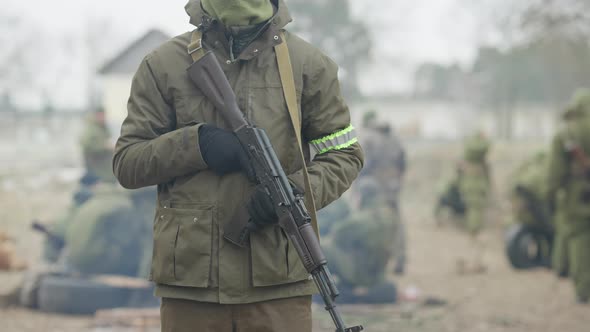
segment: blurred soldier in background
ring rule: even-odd
[[[458,267],[460,271],[484,272],[485,268],[480,259],[483,252],[482,243],[476,238],[484,225],[485,213],[488,204],[490,188],[490,172],[486,157],[490,147],[490,142],[481,131],[465,139],[463,159],[458,163],[456,177],[450,181],[441,194],[435,210],[435,215],[438,220],[442,211],[448,209],[457,217],[460,224],[474,239],[475,259],[472,266],[468,267],[463,259],[458,262]]]
[[[511,199],[513,222],[509,230],[507,239],[507,253],[513,267],[521,269],[541,266],[550,267],[552,245],[554,236],[554,231],[547,202],[547,173],[548,155],[543,152],[538,152],[530,157],[517,169],[512,178]]]
[[[365,177],[359,185],[360,196],[359,209],[351,213],[348,218],[333,222],[330,233],[324,238],[322,245],[332,271],[338,278],[338,286],[341,293],[338,300],[344,303],[393,303],[396,299],[396,289],[393,283],[386,280],[386,267],[393,256],[391,241],[391,235],[395,230],[395,225],[400,223],[396,219],[398,215],[387,203],[381,192],[381,185],[375,180]]]
[[[326,236],[332,231],[333,227],[344,220],[348,219],[352,213],[351,209],[351,205],[347,197],[341,197],[324,208],[318,212],[319,228],[320,236]]]
[[[379,123],[376,111],[371,110],[366,112],[363,117],[362,128],[359,135],[365,154],[365,164],[357,181],[357,195],[365,180],[375,184],[381,202],[389,208],[393,226],[391,228],[390,239],[394,239],[392,251],[395,261],[394,272],[399,275],[404,273],[406,261],[406,229],[402,221],[399,200],[403,178],[406,168],[406,158],[404,149],[401,144],[392,127],[388,123]]]
[[[88,116],[80,142],[84,161],[85,171],[74,194],[71,205],[59,219],[49,226],[34,221],[32,228],[45,234],[43,252],[43,257],[48,264],[40,266],[27,272],[23,284],[16,290],[19,294],[18,304],[33,308],[38,306],[38,292],[42,281],[48,275],[59,274],[65,283],[68,275],[82,275],[88,278],[95,274],[110,274],[144,278],[148,277],[152,251],[152,229],[156,199],[154,187],[131,191],[120,188],[112,171],[111,160],[113,152],[108,131],[105,125],[104,112],[100,109]],[[63,301],[68,301],[70,294],[64,294]],[[66,308],[56,308],[50,309],[59,311]],[[123,301],[117,305],[126,305]]]
[[[35,222],[33,225],[34,229],[38,230],[45,234],[45,240],[43,254],[44,259],[52,263],[56,262],[60,256],[64,243],[65,235],[69,227],[75,219],[74,217],[80,206],[93,197],[96,186],[102,183],[116,183],[116,179],[113,174],[111,162],[113,150],[109,133],[106,124],[105,113],[102,108],[98,108],[87,116],[80,142],[85,170],[84,174],[80,180],[79,185],[73,195],[73,201],[71,205],[63,215],[54,223],[50,226],[46,226]]]
[[[555,211],[556,241],[553,256],[553,266],[560,275],[567,273],[572,277],[575,285],[577,297],[580,302],[587,303],[590,297],[590,91],[583,91],[577,93],[563,115],[563,125],[553,140],[549,164],[548,194],[550,208]]]
[[[513,185],[511,191],[511,199],[514,218],[516,223],[535,225],[537,224],[546,225],[550,223],[549,213],[546,198],[546,183],[547,179],[546,174],[548,157],[546,153],[542,152],[538,152],[533,155],[524,162],[516,171],[513,178]]]
[[[64,262],[69,269],[86,274],[119,274],[123,275],[147,277],[149,267],[148,263],[151,258],[151,227],[153,223],[153,212],[155,208],[155,191],[153,187],[132,191],[125,190],[114,184],[106,183],[97,186],[93,197],[81,207],[72,217],[74,221],[65,233]]]
[[[136,306],[151,305],[150,296],[145,297],[137,288],[137,302],[133,302],[124,286],[106,283],[97,284],[94,278],[103,275],[136,277],[144,279],[148,277],[152,253],[152,240],[153,210],[155,206],[155,187],[150,187],[131,191],[123,189],[117,184],[106,182],[97,182],[93,188],[91,197],[80,206],[73,206],[64,220],[58,233],[47,229],[41,224],[35,223],[34,228],[45,233],[47,238],[44,256],[49,262],[26,271],[23,281],[10,295],[12,304],[54,312],[73,313],[90,313],[99,309],[120,306]],[[95,296],[102,290],[106,290],[105,295],[90,304],[80,304],[88,296]],[[113,292],[119,291],[118,295],[113,297]]]
[[[106,123],[104,109],[98,108],[87,117],[80,141],[86,173],[85,176],[98,177],[104,181],[113,182],[117,182],[113,175],[112,166],[111,162],[114,148],[111,139]]]

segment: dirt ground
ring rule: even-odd
[[[515,271],[509,267],[503,252],[503,238],[504,226],[509,220],[509,205],[505,197],[510,172],[529,152],[536,151],[538,143],[521,143],[515,144],[496,144],[491,155],[495,197],[490,215],[490,223],[482,238],[484,250],[483,260],[487,266],[487,273],[459,275],[456,269],[456,259],[473,255],[474,245],[466,235],[449,227],[436,227],[432,217],[432,209],[438,188],[452,173],[454,159],[459,155],[460,149],[458,144],[411,144],[409,150],[409,167],[404,190],[402,208],[408,231],[409,259],[406,273],[404,277],[391,276],[401,293],[413,292],[418,298],[413,301],[407,300],[395,305],[368,306],[364,305],[341,306],[346,321],[350,324],[364,324],[366,331],[451,332],[467,331],[512,332],[530,331],[541,332],[590,332],[590,306],[576,305],[571,283],[567,280],[559,280],[549,271],[543,269],[528,271]],[[67,206],[73,186],[70,174],[56,167],[50,177],[32,167],[0,172],[0,228],[18,238],[17,245],[22,256],[33,264],[38,260],[41,237],[29,231],[29,222],[34,218],[51,221]],[[91,331],[92,318],[51,315],[10,307],[0,309],[0,332],[50,331],[63,332]],[[334,331],[330,318],[318,304],[314,309],[314,332]],[[15,273],[0,273],[0,293],[16,285],[20,277]],[[428,306],[423,304],[428,297],[443,300],[447,303],[439,306]],[[43,185],[32,185],[32,178],[44,179]]]

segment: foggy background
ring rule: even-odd
[[[507,195],[512,170],[529,154],[546,149],[559,124],[558,117],[576,89],[590,86],[590,1],[584,0],[430,0],[399,1],[285,0],[295,21],[286,27],[322,49],[340,65],[341,84],[356,125],[366,110],[377,109],[380,119],[391,124],[403,140],[409,155],[409,167],[401,205],[409,228],[409,273],[398,280],[400,289],[417,289],[420,295],[434,294],[449,301],[443,309],[425,309],[415,306],[351,307],[344,310],[348,316],[373,323],[371,331],[531,331],[589,331],[590,319],[588,307],[575,306],[571,283],[558,279],[549,271],[515,272],[508,267],[502,248],[504,226],[511,220]],[[121,58],[135,45],[134,52],[192,29],[184,10],[185,0],[100,0],[65,0],[43,1],[0,0],[0,230],[17,235],[19,254],[34,263],[39,256],[41,237],[30,233],[30,219],[53,220],[68,206],[75,183],[83,172],[79,141],[85,115],[99,106],[106,106],[110,131],[115,140],[124,114],[132,68],[117,71]],[[494,222],[486,236],[490,255],[490,273],[474,277],[456,277],[451,266],[454,253],[469,249],[468,240],[447,230],[434,229],[431,212],[441,180],[453,173],[455,160],[461,155],[461,139],[476,130],[484,131],[494,142],[491,159],[496,200]],[[28,311],[0,309],[0,322],[5,321],[17,331],[78,331],[89,325],[88,318],[39,316]],[[330,325],[320,307],[317,314],[326,332]],[[9,284],[14,278],[0,274],[0,282]]]
[[[520,127],[518,112],[526,110],[543,114],[540,125],[542,137],[551,133],[551,112],[562,106],[575,88],[588,79],[588,47],[585,41],[588,26],[585,1],[515,1],[494,0],[468,2],[455,0],[423,1],[354,1],[347,6],[343,0],[306,1],[290,0],[288,4],[296,20],[288,27],[323,49],[340,64],[344,89],[349,103],[357,106],[353,111],[362,110],[367,103],[396,112],[425,102],[434,103],[444,113],[430,117],[446,117],[446,110],[491,119],[470,121],[473,127],[485,128],[490,135],[505,137],[539,135]],[[37,2],[2,0],[0,16],[0,111],[16,110],[20,112],[61,111],[82,112],[100,103],[102,94],[101,77],[95,74],[101,67],[149,30],[157,29],[171,37],[191,29],[183,9],[185,1],[79,1],[69,0]],[[434,129],[429,121],[407,120],[396,123],[396,127],[418,127],[416,136],[435,138],[457,138],[459,131],[471,130],[442,123],[442,128]],[[382,100],[395,101],[387,107],[380,106]],[[308,28],[320,18],[322,23],[314,25],[314,35]]]

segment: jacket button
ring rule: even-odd
[[[228,64],[231,64],[231,60],[227,60],[226,63],[226,64],[230,65]]]
[[[198,220],[199,219],[195,217],[193,220],[193,222],[197,222]]]
[[[279,40],[279,36],[276,35],[272,38],[274,38],[274,40]]]
[[[162,215],[161,214],[160,219],[164,219],[164,216]]]

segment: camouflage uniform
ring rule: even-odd
[[[153,210],[155,206],[155,191],[152,187],[133,193],[122,189],[113,184],[104,183],[97,186],[93,197],[70,215],[72,222],[65,232],[64,262],[75,271],[86,274],[116,274],[147,277],[147,272],[149,268],[148,262],[151,257],[151,224]]]
[[[322,237],[330,234],[334,226],[340,222],[349,218],[351,213],[351,207],[349,202],[345,197],[341,197],[329,205],[318,212],[319,233]]]
[[[484,216],[490,188],[490,182],[489,167],[486,160],[486,156],[490,146],[489,142],[482,134],[477,134],[468,138],[465,143],[464,154],[463,160],[459,164],[457,168],[457,175],[446,187],[440,196],[436,212],[438,214],[442,208],[449,208],[456,214],[462,217],[462,225],[470,234],[475,235],[480,231],[484,224]]]
[[[540,152],[528,159],[518,168],[514,175],[513,184],[511,195],[512,205],[515,222],[530,225],[547,225],[549,222],[549,212],[547,208],[546,193],[546,182],[547,154]]]
[[[115,183],[116,179],[113,174],[111,162],[113,151],[110,141],[110,136],[104,120],[104,112],[101,108],[87,116],[82,134],[80,138],[80,145],[82,150],[83,160],[86,172],[80,180],[79,185],[73,195],[73,201],[71,206],[67,210],[50,228],[51,233],[63,239],[79,207],[82,205],[94,195],[94,187],[97,183],[102,182]],[[55,242],[48,238],[44,240],[43,258],[52,263],[57,261],[60,256],[62,248],[57,246]]]
[[[556,241],[553,259],[554,267],[560,275],[567,271],[574,281],[577,295],[580,301],[585,302],[590,298],[590,135],[590,92],[584,92],[575,96],[573,102],[564,114],[563,128],[554,137],[550,159],[548,189],[550,204],[555,210]]]
[[[349,219],[340,223],[334,227],[331,237],[334,241],[325,247],[326,254],[330,261],[331,267],[339,277],[341,282],[351,285],[368,287],[384,280],[385,274],[385,268],[391,256],[390,236],[387,231],[391,231],[391,224],[387,219],[387,212],[379,211],[381,207],[374,210],[365,210],[355,214]]]
[[[546,186],[548,157],[546,153],[540,152],[530,157],[517,169],[512,178],[511,199],[513,222],[507,234],[507,254],[514,268],[528,268],[542,266],[550,266],[552,248],[554,235],[554,231],[548,207]],[[525,244],[533,240],[538,250],[534,251],[529,250],[530,246]]]
[[[470,233],[475,234],[479,232],[483,226],[484,222],[484,216],[490,185],[489,169],[486,160],[486,155],[489,148],[489,141],[482,135],[478,135],[469,138],[466,144],[464,160],[459,167],[461,175],[459,178],[459,191],[466,207],[465,227]]]
[[[335,223],[330,234],[325,239],[323,246],[331,270],[338,277],[338,287],[342,294],[340,301],[344,303],[349,302],[393,302],[395,298],[395,291],[388,294],[379,294],[379,292],[371,292],[372,289],[384,289],[389,284],[386,279],[386,267],[392,256],[391,235],[395,230],[395,225],[400,224],[394,220],[399,216],[384,202],[379,192],[380,188],[377,182],[367,179],[361,184],[362,200],[360,204],[360,210],[351,214],[349,218]],[[372,296],[357,296],[353,294],[353,289],[367,288]]]
[[[110,135],[104,120],[104,112],[100,109],[86,118],[85,126],[80,141],[84,163],[88,174],[101,178],[104,181],[114,182],[116,180],[113,175],[112,167],[111,160],[112,162],[113,148],[110,139]]]
[[[365,164],[358,179],[355,191],[363,197],[363,183],[368,181],[366,188],[374,187],[378,194],[382,196],[381,200],[389,209],[393,226],[391,227],[393,242],[392,253],[396,262],[396,272],[403,272],[406,261],[406,233],[405,226],[402,220],[399,204],[399,198],[402,186],[402,181],[406,168],[406,160],[405,151],[399,139],[388,125],[384,124],[378,125],[375,111],[370,111],[364,114],[363,129],[360,133],[360,138],[365,154]]]

